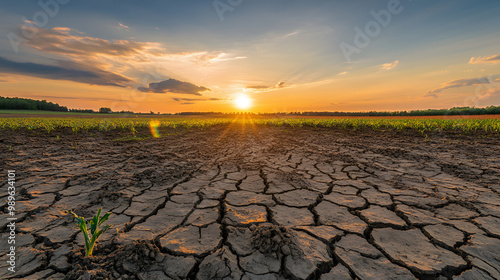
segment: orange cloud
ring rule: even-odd
[[[142,55],[146,54],[158,56],[166,54],[166,50],[159,43],[145,42],[139,42],[127,40],[115,40],[111,41],[103,39],[86,36],[74,29],[63,27],[56,27],[51,29],[35,27],[31,27],[31,33],[36,34],[30,38],[26,38],[24,44],[43,52],[56,54],[88,57],[97,55],[116,56],[122,57]]]
[[[223,99],[217,98],[172,98],[174,101],[181,102],[180,104],[183,105],[191,105],[196,104],[196,102],[215,101],[220,101]]]
[[[123,29],[127,31],[129,31],[129,27],[121,23],[118,23],[118,27],[116,28],[121,29]]]
[[[500,87],[495,87],[497,88],[491,88],[480,93],[476,95],[475,100],[478,100],[487,99],[493,96],[500,95]]]
[[[154,42],[140,42],[129,40],[108,40],[86,36],[77,30],[65,27],[57,27],[50,29],[45,28],[31,27],[34,36],[25,40],[24,44],[40,51],[47,53],[51,53],[65,56],[69,56],[76,60],[85,61],[93,59],[98,63],[103,63],[101,57],[113,62],[119,61],[127,61],[143,63],[161,59],[169,61],[188,62],[205,66],[214,63],[235,60],[244,59],[247,57],[237,56],[223,52],[217,51],[208,52],[208,51],[187,52],[173,53],[169,52],[162,44]],[[128,31],[128,26],[119,23],[118,28],[127,29]]]
[[[92,69],[92,72],[98,72],[112,78],[110,82],[124,86],[125,82],[128,86],[134,83],[136,87],[139,83],[145,84],[149,80],[168,79],[168,77],[178,77],[182,80],[192,80],[206,75],[203,74],[209,71],[208,67],[219,63],[247,58],[220,51],[204,51],[173,53],[168,51],[163,44],[154,42],[139,42],[131,40],[108,40],[87,36],[83,33],[71,28],[65,27],[44,28],[30,27],[33,37],[23,39],[23,44],[37,50],[43,54],[48,54],[51,59],[54,54],[62,57],[55,62],[64,67],[70,66],[82,70]],[[37,77],[50,78],[39,73]],[[146,87],[146,92],[155,92]],[[121,23],[120,28],[127,27]],[[93,84],[103,84],[100,81]],[[20,36],[23,30],[19,29]],[[78,83],[82,80],[78,78]]]
[[[281,81],[276,84],[277,85],[271,86],[260,85],[252,86],[248,86],[245,88],[259,91],[268,91],[280,88],[282,88],[286,87],[286,83],[285,81]]]
[[[396,61],[389,63],[382,64],[380,68],[382,69],[380,70],[391,70],[395,68],[399,63],[400,62],[396,60]]]
[[[497,55],[486,56],[482,57],[476,57],[478,58],[473,57],[470,59],[469,64],[495,64],[500,63],[500,55],[497,54]]]

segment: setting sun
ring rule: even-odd
[[[248,109],[250,108],[252,104],[252,100],[246,95],[239,95],[234,101],[237,108],[244,110]]]

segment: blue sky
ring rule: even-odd
[[[253,111],[314,110],[403,110],[463,106],[477,106],[500,105],[500,86],[495,78],[482,83],[468,83],[433,94],[429,93],[460,80],[500,75],[500,69],[495,56],[499,54],[500,34],[500,6],[497,1],[448,0],[444,1],[392,0],[378,1],[307,1],[301,0],[243,1],[74,1],[59,5],[59,11],[43,25],[37,25],[33,16],[43,10],[37,1],[4,1],[0,6],[0,57],[5,65],[0,65],[0,88],[2,95],[28,97],[49,96],[56,102],[70,106],[80,105],[95,108],[98,104],[97,97],[116,100],[115,107],[133,107],[137,110],[147,111],[151,108],[157,111],[232,111],[231,102],[237,95],[245,94],[255,101]],[[362,30],[374,20],[372,12],[388,11],[392,3],[401,11],[392,15],[387,25],[381,27],[367,46],[361,47],[347,59],[339,45],[343,42],[355,47],[356,26]],[[37,28],[37,37],[22,41],[16,54],[7,36],[11,33],[21,35],[19,27],[26,24],[26,19]],[[221,18],[213,4],[226,5],[239,2]],[[62,67],[77,76],[85,72],[85,77],[70,77],[53,74],[55,67]],[[128,52],[115,54],[88,49],[93,44],[119,52],[126,47]],[[178,101],[190,94],[205,97],[192,102]],[[149,84],[170,85],[163,90],[150,89]],[[46,65],[48,73],[41,75],[28,68],[44,69]],[[88,79],[89,73],[98,74],[101,78]],[[137,88],[147,89],[141,91],[141,98],[137,98]],[[201,92],[186,89],[208,89]],[[65,44],[55,43],[55,37]]]

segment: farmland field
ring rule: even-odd
[[[3,38],[0,42],[0,167],[0,280],[461,280],[500,280],[500,16],[499,0],[423,1],[372,0],[356,1],[254,1],[232,0],[192,1],[80,1],[44,0],[36,1],[3,1],[1,7]]]
[[[30,117],[0,118],[0,129],[7,130],[27,129],[32,130],[44,130],[49,133],[54,130],[65,129],[70,129],[74,132],[95,130],[104,131],[120,130],[134,133],[136,129],[147,128],[202,128],[216,125],[235,124],[258,126],[264,125],[269,126],[331,128],[354,129],[372,129],[376,131],[382,129],[390,129],[399,131],[406,130],[415,130],[423,134],[427,132],[442,131],[451,131],[468,133],[473,132],[500,133],[500,122],[498,118],[471,117],[467,118],[405,117],[366,117],[348,118],[344,117],[316,118],[298,118],[290,117],[286,118],[252,117],[243,115],[243,116],[229,118],[175,117],[154,118],[148,117],[120,117],[108,118],[82,117],[58,118]]]
[[[15,170],[17,195],[16,200],[18,270],[14,279],[146,279],[353,279],[474,279],[500,279],[500,273],[500,137],[500,120],[493,118],[270,118],[242,116],[238,118],[95,118],[25,117],[0,118],[0,161],[6,170]],[[101,207],[112,214],[108,222],[113,228],[102,235],[94,250],[94,256],[85,258],[82,254],[84,242],[73,218],[64,211],[71,210],[89,219]],[[2,256],[0,278],[8,277],[7,264]],[[2,192],[2,210],[8,213],[7,192]],[[8,236],[7,221],[2,220],[1,231],[4,237]]]

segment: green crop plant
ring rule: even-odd
[[[224,125],[237,124],[257,126],[294,127],[307,127],[355,130],[370,128],[376,131],[380,130],[391,129],[398,131],[413,130],[423,135],[436,131],[455,131],[463,133],[483,132],[494,133],[500,133],[500,119],[440,119],[430,117],[426,119],[407,118],[393,119],[371,118],[299,118],[295,119],[279,118],[206,118],[197,119],[193,118],[111,118],[107,119],[99,118],[43,118],[37,117],[15,118],[0,118],[0,131],[24,129],[28,130],[45,131],[49,133],[61,133],[60,130],[69,130],[76,134],[91,131],[108,131],[119,130],[135,134],[141,129],[149,129],[152,122],[158,123],[158,127],[165,129],[188,129],[205,128],[218,125]]]
[[[93,219],[89,221],[90,235],[87,227],[87,223],[84,218],[85,217],[80,217],[72,211],[67,212],[74,216],[80,229],[84,235],[86,256],[91,256],[96,242],[100,235],[107,231],[112,225],[107,225],[102,229],[98,231],[98,226],[99,226],[108,219],[111,214],[111,212],[104,214],[101,219],[100,215],[102,208],[99,208],[97,215],[93,217]]]

